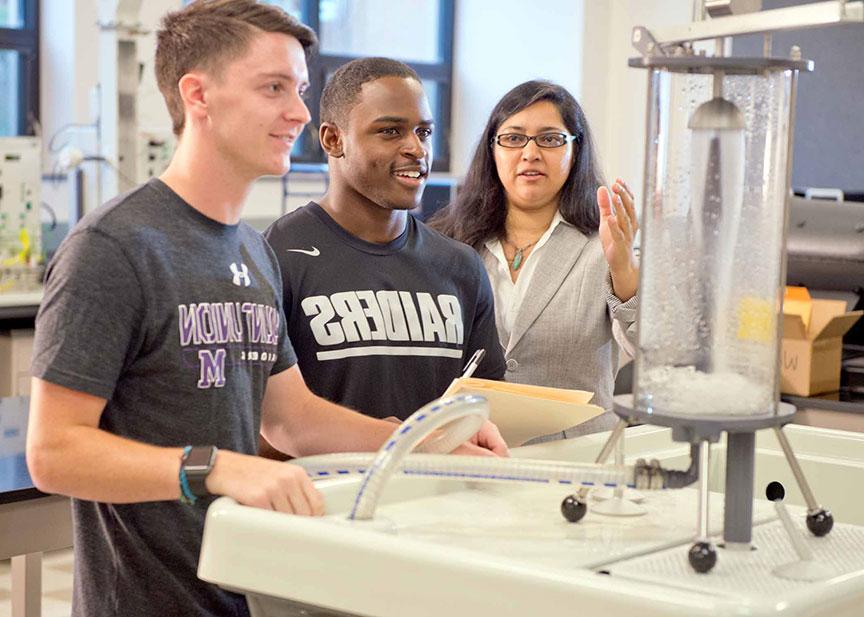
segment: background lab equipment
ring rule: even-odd
[[[789,227],[787,239],[787,280],[790,285],[806,286],[813,293],[847,301],[848,310],[864,309],[864,203],[805,199],[793,197],[791,201]],[[840,392],[805,399],[787,398],[795,404],[834,410],[864,411],[864,322],[860,321],[844,337],[843,357]]]

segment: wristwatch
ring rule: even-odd
[[[201,446],[187,447],[181,459],[181,471],[187,482],[190,491],[196,498],[210,495],[206,487],[206,479],[214,466],[218,449],[214,444],[210,446]]]

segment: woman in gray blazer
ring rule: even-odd
[[[620,178],[608,189],[603,183],[585,115],[573,96],[562,87],[546,81],[527,81],[508,92],[493,109],[457,199],[435,217],[431,226],[474,247],[481,254],[495,293],[496,321],[507,364],[506,381],[595,391],[594,402],[608,411],[587,423],[548,438],[568,437],[611,428],[616,420],[610,411],[619,353],[612,328],[631,343],[635,342],[638,272],[632,244],[638,227],[633,194]]]

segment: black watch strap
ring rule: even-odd
[[[187,454],[183,457],[182,462],[183,467],[190,491],[197,497],[209,496],[210,494],[206,487],[206,480],[215,463],[216,455],[218,450],[216,446],[196,446],[191,448]]]

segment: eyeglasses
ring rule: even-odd
[[[492,139],[492,143],[496,143],[502,147],[515,149],[524,148],[532,139],[539,148],[557,148],[563,146],[569,142],[576,140],[578,136],[555,132],[548,132],[532,136],[516,133],[507,133],[498,135]]]

